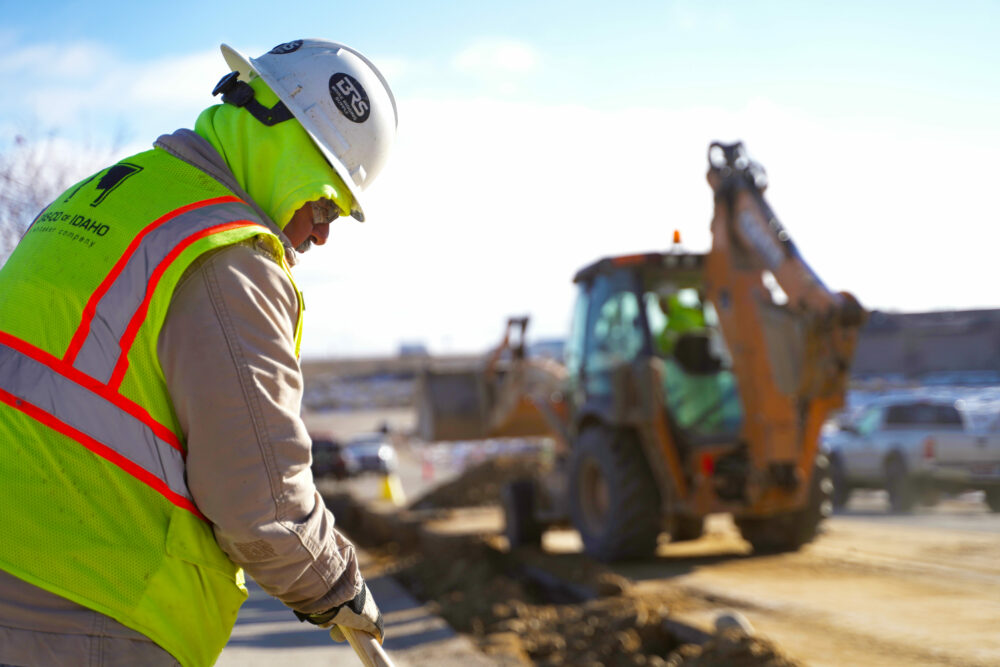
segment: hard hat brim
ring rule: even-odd
[[[340,179],[348,189],[352,197],[352,217],[362,222],[365,218],[360,202],[360,190],[347,169],[333,152],[327,148],[319,138],[319,132],[311,126],[314,121],[307,116],[302,116],[295,114],[295,106],[290,104],[284,99],[279,83],[273,79],[266,70],[254,66],[252,59],[248,59],[228,45],[223,43],[219,46],[223,56],[230,69],[239,73],[239,79],[249,82],[252,74],[261,77],[278,97],[289,107],[296,119],[313,141]]]

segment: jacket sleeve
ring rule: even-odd
[[[311,441],[300,415],[303,380],[295,350],[294,334],[299,305],[293,287],[284,272],[260,242],[250,242],[207,253],[189,268],[174,294],[158,342],[158,353],[171,399],[187,443],[187,484],[198,507],[212,523],[219,546],[267,592],[295,610],[308,613],[322,611],[355,597],[363,585],[353,546],[334,527],[334,519],[315,487],[310,469]]]

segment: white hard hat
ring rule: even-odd
[[[280,44],[258,58],[247,59],[228,45],[222,43],[221,51],[230,68],[239,73],[239,80],[248,81],[254,72],[264,80],[308,133],[349,189],[354,200],[352,214],[358,220],[364,220],[359,194],[372,182],[383,166],[395,137],[398,118],[395,100],[387,82],[371,61],[355,50],[342,44],[320,39],[303,39]]]

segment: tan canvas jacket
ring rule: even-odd
[[[293,288],[280,265],[264,244],[251,241],[208,253],[193,264],[178,285],[159,338],[158,353],[175,410],[188,441],[187,476],[189,489],[200,510],[211,520],[219,546],[265,590],[299,612],[321,611],[354,597],[363,585],[353,547],[334,527],[334,518],[317,492],[310,472],[311,442],[300,414],[303,380],[293,341],[299,305]],[[0,571],[0,663],[23,665],[175,665],[173,658],[140,634],[103,615],[46,592]],[[249,197],[236,186],[217,153],[193,132],[182,130],[158,140],[157,145],[209,172],[251,204]]]

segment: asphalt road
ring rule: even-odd
[[[881,491],[855,491],[845,509],[836,514],[837,520],[865,522],[875,525],[896,525],[933,530],[959,530],[986,533],[1000,533],[1000,513],[992,513],[983,501],[981,492],[968,493],[943,499],[934,507],[918,507],[910,514],[895,514],[890,511],[887,494]]]

